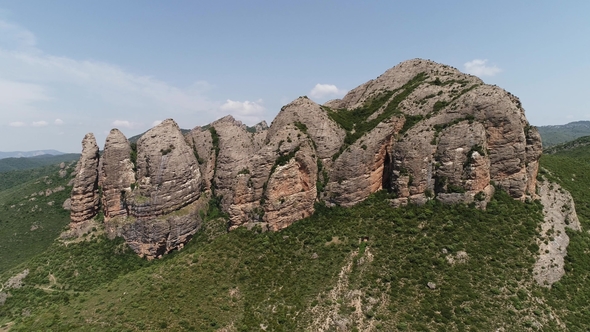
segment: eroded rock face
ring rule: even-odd
[[[394,137],[401,129],[405,121],[403,117],[395,116],[378,125],[343,152],[334,162],[326,188],[326,192],[323,196],[326,201],[344,206],[351,206],[367,198],[370,194],[382,189],[391,190],[392,158],[392,148]]]
[[[267,224],[270,230],[276,231],[284,228],[290,225],[297,220],[310,216],[314,211],[314,204],[317,194],[316,184],[317,176],[317,162],[313,155],[313,149],[310,143],[300,146],[294,154],[284,165],[277,165],[274,171],[270,176],[266,189],[264,209],[264,220]]]
[[[211,125],[218,138],[218,152],[214,177],[215,187],[214,191],[217,196],[222,197],[222,207],[227,210],[230,206],[234,198],[236,178],[239,172],[249,169],[249,160],[256,152],[256,147],[254,143],[254,135],[246,130],[246,126],[229,115],[212,123]]]
[[[451,67],[415,58],[389,70],[379,77],[352,90],[341,100],[330,101],[325,105],[334,108],[340,108],[339,112],[372,111],[366,122],[385,114],[398,114],[407,120],[405,126],[396,132],[389,151],[392,165],[391,188],[399,197],[393,205],[405,204],[409,201],[422,202],[434,197],[445,202],[475,202],[483,208],[493,192],[489,184],[493,181],[515,198],[524,200],[526,196],[533,196],[541,148],[538,131],[527,123],[519,99],[499,87],[485,85],[478,77],[464,74]],[[344,198],[338,204],[352,204],[360,198]],[[343,166],[335,167],[334,175]],[[347,148],[354,152],[354,144]],[[356,190],[350,187],[347,192]],[[342,178],[341,184],[347,180]]]
[[[82,153],[77,166],[78,171],[74,180],[71,198],[70,215],[72,223],[81,222],[92,218],[97,214],[99,206],[98,183],[99,150],[94,135],[91,132],[84,137],[82,144]]]
[[[170,213],[183,207],[199,198],[201,190],[201,179],[200,170],[195,156],[192,149],[185,140],[177,124],[172,119],[168,119],[144,134],[137,142],[137,182],[138,190],[133,190],[128,201],[130,215],[139,219],[147,219]]]
[[[118,236],[124,238],[131,249],[135,251],[139,256],[149,259],[159,258],[163,255],[173,250],[182,249],[185,243],[189,241],[192,237],[200,228],[202,221],[198,212],[205,208],[206,201],[202,199],[194,202],[182,208],[173,214],[164,215],[153,219],[134,219],[114,218],[109,222],[105,223],[105,230],[107,235],[111,239]]]
[[[277,131],[283,130],[287,125],[291,124],[299,126],[304,134],[308,135],[315,143],[317,155],[329,167],[331,158],[340,148],[343,143],[346,134],[344,129],[342,128],[329,117],[327,111],[321,108],[322,107],[306,97],[300,97],[283,107],[281,111],[273,121],[269,130],[267,139],[275,135]]]
[[[106,140],[104,157],[98,162],[98,149],[88,142],[77,173],[75,190],[78,210],[72,209],[72,221],[92,217],[97,209],[96,171],[100,168],[100,184],[103,188],[102,198],[109,232],[124,237],[137,252],[147,257],[156,257],[179,246],[193,235],[201,223],[194,209],[178,217],[178,212],[193,206],[203,191],[220,201],[222,210],[229,215],[229,229],[257,224],[271,230],[279,230],[314,213],[314,203],[322,201],[329,205],[352,206],[383,188],[398,195],[390,204],[397,206],[411,203],[422,204],[433,198],[448,203],[472,203],[483,209],[494,193],[493,182],[518,200],[535,195],[536,178],[541,150],[540,137],[536,129],[528,124],[519,99],[499,87],[486,85],[477,77],[465,74],[452,67],[416,58],[397,65],[378,77],[352,90],[342,99],[319,105],[306,97],[301,97],[286,105],[268,128],[265,121],[249,128],[229,115],[206,126],[195,128],[184,137],[173,119],[166,120],[143,135],[137,143],[136,173],[130,155],[134,154],[126,138],[114,129]]]
[[[105,220],[118,216],[126,216],[128,213],[127,208],[126,197],[131,194],[131,185],[135,183],[135,177],[134,166],[131,160],[131,147],[126,137],[117,129],[112,129],[106,139],[100,170],[100,175],[99,182],[102,188],[102,203],[104,212]]]
[[[266,145],[247,161],[248,168],[242,168],[236,178],[235,192],[233,202],[229,207],[230,223],[230,229],[249,223],[260,223],[263,227],[277,230],[285,227],[296,221],[313,213],[313,207],[317,193],[316,185],[317,175],[317,156],[314,152],[312,140],[294,124],[288,124],[280,130],[269,131]]]

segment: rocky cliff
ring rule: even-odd
[[[133,147],[118,130],[113,130],[107,139],[100,164],[92,135],[85,137],[79,171],[72,195],[72,222],[93,218],[101,203],[110,234],[124,236],[136,251],[148,257],[156,257],[179,246],[196,232],[201,223],[196,209],[204,208],[204,199],[215,197],[229,217],[228,229],[254,224],[276,231],[312,214],[316,204],[351,206],[365,199],[372,193],[384,189],[394,193],[393,206],[436,199],[447,203],[473,203],[484,209],[494,190],[494,184],[520,200],[535,194],[536,176],[542,143],[537,130],[528,124],[519,99],[499,87],[484,84],[478,77],[464,74],[452,67],[416,58],[397,65],[378,77],[352,90],[342,99],[319,105],[306,97],[301,97],[283,107],[269,127],[264,123],[249,128],[229,115],[204,127],[196,127],[184,136],[171,119],[146,132]],[[182,210],[185,218],[175,219],[169,216]]]

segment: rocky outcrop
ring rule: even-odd
[[[99,183],[102,188],[102,201],[105,220],[108,220],[113,217],[127,215],[127,207],[126,198],[132,192],[131,185],[135,183],[135,175],[133,162],[131,160],[131,147],[126,137],[117,129],[112,129],[106,139],[100,171]]]
[[[216,121],[211,124],[212,131],[217,137],[217,143],[213,145],[217,155],[213,180],[215,185],[214,188],[214,193],[221,198],[222,207],[227,210],[230,206],[234,199],[234,187],[238,173],[243,170],[248,168],[249,164],[249,160],[256,152],[256,148],[254,143],[253,134],[247,131],[245,125],[230,116],[227,116]]]
[[[403,127],[405,120],[402,116],[394,116],[380,123],[372,130],[363,136],[356,142],[347,148],[336,160],[333,165],[323,198],[330,203],[345,206],[351,206],[367,198],[370,194],[382,189],[391,190],[392,160],[392,148],[395,136]]]
[[[345,130],[332,120],[325,109],[306,97],[299,97],[299,98],[283,107],[272,123],[267,136],[267,141],[286,126],[290,124],[297,126],[304,135],[309,135],[315,144],[315,151],[326,167],[330,167],[331,161],[331,157],[338,152],[344,141],[346,134]]]
[[[230,223],[230,229],[252,222],[260,223],[265,227],[275,230],[283,228],[300,219],[313,213],[313,207],[317,193],[316,185],[317,179],[317,157],[314,151],[313,142],[300,128],[293,124],[288,124],[280,130],[269,131],[266,145],[249,159],[247,164],[243,164],[236,178],[233,202],[229,207]]]
[[[528,124],[519,100],[514,96],[498,87],[486,85],[476,77],[463,74],[451,67],[415,58],[389,70],[378,78],[368,82],[353,90],[342,99],[329,102],[327,106],[347,109],[354,112],[372,112],[366,122],[389,113],[402,115],[406,121],[391,145],[391,188],[399,197],[393,204],[404,204],[409,201],[420,202],[434,197],[445,202],[476,202],[483,208],[494,189],[489,185],[492,181],[509,192],[512,197],[523,200],[527,195],[534,195],[536,176],[541,148],[539,136],[535,128]]]
[[[262,207],[264,211],[264,216],[263,221],[267,224],[269,229],[275,231],[282,229],[290,225],[297,220],[310,216],[314,211],[314,204],[316,199],[317,193],[316,183],[317,179],[317,157],[314,157],[313,148],[311,142],[307,140],[298,144],[294,149],[282,155],[284,161],[277,160],[269,177],[264,195],[264,203]]]
[[[564,259],[567,254],[567,247],[569,244],[569,238],[566,231],[566,227],[577,231],[581,231],[581,226],[576,213],[574,202],[570,194],[557,184],[544,181],[538,185],[540,199],[543,206],[544,221],[541,226],[540,237],[537,241],[539,248],[539,255],[533,269],[533,277],[538,284],[545,287],[551,287],[552,284],[560,280],[565,273],[564,266]]]
[[[113,130],[107,139],[104,155],[99,164],[86,157],[79,165],[78,198],[72,197],[72,206],[77,201],[84,213],[72,214],[72,221],[91,217],[98,207],[96,188],[90,185],[93,170],[100,169],[101,198],[109,233],[125,237],[132,248],[145,257],[155,257],[181,246],[199,228],[200,220],[194,207],[199,197],[212,197],[229,217],[228,228],[257,225],[276,231],[312,214],[317,201],[332,205],[350,206],[362,201],[379,190],[387,190],[397,195],[390,203],[395,206],[411,203],[422,204],[433,198],[448,203],[472,203],[483,209],[494,193],[494,183],[516,199],[534,198],[541,144],[537,130],[528,124],[519,99],[501,88],[484,84],[479,78],[462,73],[453,67],[415,58],[397,65],[378,77],[352,90],[344,98],[319,105],[306,97],[300,97],[282,108],[269,127],[263,122],[249,128],[229,115],[203,127],[196,127],[184,136],[174,121],[166,120],[143,135],[133,147],[119,131]]]
[[[130,248],[142,257],[149,259],[159,258],[163,255],[173,250],[181,250],[185,245],[200,228],[203,222],[198,212],[206,208],[206,199],[200,199],[184,207],[172,214],[164,215],[153,219],[115,218],[105,224],[105,230],[108,238],[123,237],[126,241]]]
[[[137,219],[148,219],[173,212],[189,204],[199,198],[201,190],[201,177],[199,167],[194,153],[185,140],[177,124],[172,119],[168,119],[144,134],[137,142],[137,190],[132,191],[128,200],[129,214]]]
[[[92,218],[97,214],[99,206],[98,183],[99,150],[93,133],[89,133],[84,138],[82,142],[82,153],[79,161],[77,165],[77,170],[72,189],[70,211],[71,209],[71,219],[72,223],[81,222]]]

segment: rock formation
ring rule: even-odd
[[[132,191],[129,200],[129,214],[139,219],[148,219],[173,212],[189,204],[199,198],[201,190],[201,176],[196,157],[192,149],[187,143],[178,126],[173,120],[167,119],[144,134],[137,142],[137,190]]]
[[[115,130],[108,136],[100,166],[91,163],[86,145],[77,178],[76,195],[72,195],[72,206],[85,213],[71,211],[73,221],[91,217],[98,207],[97,189],[90,185],[92,172],[99,167],[103,209],[111,234],[124,236],[136,252],[149,257],[156,257],[179,246],[194,233],[201,223],[195,209],[205,206],[198,197],[215,197],[229,217],[228,229],[256,224],[270,230],[279,230],[314,213],[314,203],[322,202],[328,205],[352,206],[381,189],[397,194],[390,204],[396,206],[411,203],[420,204],[432,199],[450,203],[472,203],[483,209],[495,191],[492,182],[518,200],[535,195],[536,177],[542,142],[537,130],[528,124],[519,99],[501,88],[484,84],[479,78],[462,73],[452,67],[416,58],[397,65],[378,77],[352,90],[344,98],[319,105],[306,97],[300,97],[283,107],[269,127],[264,122],[249,128],[229,115],[203,127],[196,127],[184,136],[172,120],[167,120],[144,134],[134,150],[120,132]]]
[[[131,147],[125,136],[117,129],[112,129],[106,139],[100,171],[99,184],[102,188],[102,203],[104,207],[104,212],[105,220],[109,220],[110,218],[127,214],[126,203],[126,197],[130,195],[131,191],[131,185],[135,183],[135,177],[134,166],[131,160]]]
[[[85,221],[92,218],[97,214],[99,207],[98,182],[99,149],[97,145],[96,140],[93,134],[89,133],[84,138],[82,142],[82,153],[78,163],[76,176],[74,180],[71,197],[71,221],[74,223]]]

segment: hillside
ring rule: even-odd
[[[65,154],[65,153],[55,150],[37,150],[33,151],[18,151],[4,152],[0,151],[0,159],[9,158],[14,158],[33,157],[47,155],[51,155],[55,156]]]
[[[38,169],[6,172],[0,174],[0,273],[43,252],[49,247],[68,224],[69,211],[63,209],[62,205],[69,197],[72,186],[67,184],[73,179],[70,175],[74,170],[73,165],[68,164],[62,169],[58,166],[46,166]]]
[[[532,266],[538,253],[537,230],[542,218],[539,203],[518,203],[499,189],[485,212],[463,205],[446,205],[433,201],[425,206],[390,207],[388,194],[380,193],[352,208],[319,208],[315,214],[280,232],[247,231],[244,227],[228,234],[215,206],[208,210],[203,228],[186,247],[159,260],[147,261],[139,258],[121,242],[106,240],[99,230],[83,237],[86,241],[75,243],[56,242],[44,253],[4,274],[2,280],[25,270],[30,271],[22,288],[10,290],[11,296],[0,309],[0,322],[16,331],[51,330],[141,331],[145,330],[192,331],[252,331],[264,327],[268,331],[328,330],[337,326],[361,331],[493,330],[535,330],[540,331],[585,330],[590,324],[588,316],[590,285],[583,281],[590,277],[590,259],[585,252],[590,244],[588,232],[571,232],[564,278],[550,289],[535,285],[532,276]],[[574,167],[558,173],[551,169],[554,180],[588,167],[557,156],[542,159],[543,169],[570,164]],[[590,210],[583,208],[578,211],[584,228],[590,227]],[[584,206],[577,196],[582,192],[566,182],[563,186],[573,191],[577,206]],[[589,177],[580,177],[580,188],[590,185]]]
[[[8,157],[0,160],[0,173],[10,171],[31,169],[38,168],[42,166],[50,165],[54,165],[58,164],[62,162],[67,162],[76,161],[80,158],[80,154],[71,154],[49,155],[43,154],[45,155],[41,155],[30,157]]]
[[[583,136],[570,141],[564,143],[545,148],[543,152],[546,154],[556,154],[562,156],[572,157],[580,159],[585,159],[589,157],[590,145],[590,136]]]
[[[541,126],[537,127],[542,138],[542,143],[545,148],[571,141],[579,137],[586,136],[590,135],[590,121],[577,121],[562,125],[557,125]]]
[[[62,330],[94,328],[98,330],[180,330],[213,331],[223,327],[241,331],[257,330],[262,326],[272,330],[319,330],[321,326],[355,326],[360,330],[420,330],[441,328],[489,330],[504,326],[523,329],[539,322],[549,330],[557,329],[560,321],[550,318],[552,308],[537,301],[543,301],[543,290],[534,284],[529,269],[536,255],[535,231],[541,217],[539,205],[519,203],[500,190],[485,213],[463,205],[449,206],[434,202],[424,207],[411,206],[395,209],[389,206],[386,195],[378,195],[352,208],[320,209],[315,215],[277,233],[262,233],[241,228],[228,234],[216,220],[208,220],[204,229],[181,252],[147,263],[124,249],[120,244],[90,234],[85,242],[66,246],[56,243],[50,250],[14,271],[31,270],[24,287],[12,292],[13,297],[0,309],[3,316],[18,318],[15,330],[33,330],[47,328]],[[30,318],[12,314],[22,312],[25,308],[33,314]],[[427,287],[429,281],[437,284],[433,290]]]

